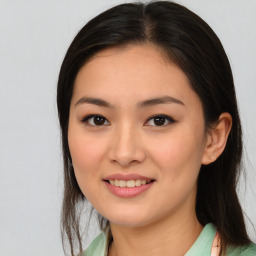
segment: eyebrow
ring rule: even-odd
[[[155,106],[153,105],[163,104],[167,104],[174,103],[179,104],[185,106],[185,104],[181,101],[180,100],[170,96],[162,96],[164,97],[159,97],[146,100],[139,103],[138,102],[138,107],[143,108],[141,107]]]
[[[181,101],[180,100],[170,96],[161,96],[163,97],[158,97],[149,99],[138,103],[137,106],[138,108],[142,108],[156,105],[163,104],[169,104],[174,103],[179,104],[185,106],[185,104]],[[78,100],[75,104],[75,106],[85,103],[96,105],[101,107],[105,107],[114,108],[114,106],[106,101],[102,99],[98,98],[88,97],[82,97],[82,98]]]

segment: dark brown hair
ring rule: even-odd
[[[64,167],[64,193],[62,213],[62,230],[63,240],[67,235],[72,256],[77,246],[80,253],[82,252],[81,233],[79,227],[79,217],[85,198],[77,183],[71,161],[67,137],[68,129],[70,101],[72,96],[74,81],[78,72],[90,57],[102,50],[111,47],[119,47],[128,45],[149,43],[158,46],[173,63],[180,67],[187,76],[193,89],[201,99],[205,118],[205,123],[208,128],[217,121],[220,114],[226,111],[232,115],[233,125],[223,154],[212,164],[201,167],[198,179],[196,206],[196,213],[199,221],[203,226],[210,222],[215,224],[221,236],[222,252],[229,245],[239,246],[250,243],[246,230],[242,212],[236,192],[237,181],[239,176],[242,151],[242,134],[232,74],[229,62],[220,40],[205,21],[186,8],[178,4],[166,1],[158,1],[146,4],[138,3],[121,4],[102,13],[87,23],[75,37],[68,50],[62,64],[59,76],[57,94],[57,99],[60,127],[61,126]]]

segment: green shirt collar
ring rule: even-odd
[[[199,236],[195,242],[189,250],[185,255],[186,256],[201,256],[210,255],[211,251],[211,249],[214,237],[216,233],[216,228],[213,224],[209,223],[204,227]]]

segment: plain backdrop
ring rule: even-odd
[[[0,0],[0,255],[14,256],[47,255],[63,255],[61,244],[59,224],[62,193],[62,169],[59,130],[58,125],[56,105],[56,86],[59,69],[66,51],[74,36],[85,23],[99,13],[116,4],[125,2],[120,0],[88,0],[29,0]],[[222,41],[232,66],[243,127],[246,152],[245,167],[247,175],[246,182],[242,180],[239,193],[243,209],[256,227],[256,194],[255,190],[256,172],[256,117],[255,113],[256,107],[256,63],[256,29],[255,0],[192,0],[181,0],[176,2],[182,3],[203,18],[214,30]],[[256,237],[251,225],[247,222],[251,238],[256,242]],[[90,241],[98,231],[97,226],[93,223]]]

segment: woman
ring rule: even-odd
[[[84,26],[72,42],[64,59],[59,75],[57,100],[62,137],[65,185],[62,216],[63,237],[67,236],[70,244],[71,254],[75,255],[77,241],[79,254],[92,256],[165,255],[256,255],[256,248],[247,235],[242,212],[236,193],[236,187],[242,151],[241,129],[231,69],[225,52],[218,38],[207,24],[195,14],[184,7],[167,1],[160,1],[147,4],[140,3],[119,5],[99,15]],[[81,211],[86,198],[99,213],[102,232],[83,253],[81,237],[79,227]]]

